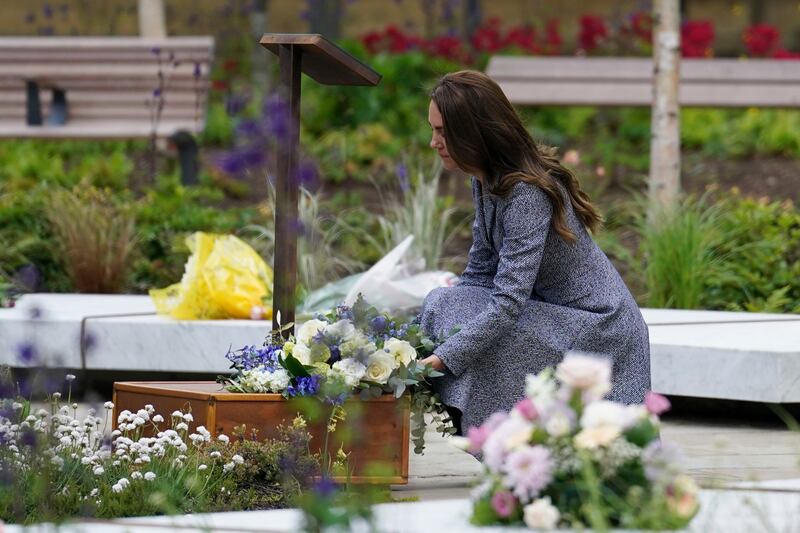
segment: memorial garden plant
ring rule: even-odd
[[[649,392],[643,405],[626,405],[602,399],[611,388],[611,361],[571,352],[559,365],[527,378],[526,395],[509,413],[496,413],[479,428],[471,428],[460,444],[474,454],[480,453],[484,471],[480,484],[473,491],[473,523],[480,525],[523,523],[534,530],[565,527],[607,530],[611,528],[650,529],[679,529],[686,526],[698,510],[697,487],[692,479],[681,473],[676,456],[677,452],[659,439],[659,414],[668,409],[670,403],[663,397]]]
[[[33,408],[29,401],[9,398],[3,399],[0,420],[0,519],[10,523],[56,522],[79,517],[115,518],[127,516],[276,508],[289,506],[319,470],[318,458],[309,452],[309,436],[303,419],[297,417],[291,425],[281,428],[278,438],[261,442],[243,428],[238,435],[212,437],[202,425],[190,434],[191,413],[178,411],[161,415],[148,405],[136,412],[124,411],[119,414],[114,431],[108,436],[112,403],[106,402],[101,415],[91,410],[84,419],[77,418],[77,404],[62,403],[60,393],[54,393],[50,398],[49,409]]]

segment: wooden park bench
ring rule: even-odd
[[[599,57],[595,58],[559,57],[496,56],[491,58],[487,72],[501,87],[513,104],[540,105],[647,106],[651,106],[653,95],[653,59],[646,58]],[[800,61],[757,59],[682,59],[680,66],[679,104],[683,106],[702,107],[800,107]]]
[[[133,37],[2,37],[0,41],[0,138],[63,139],[111,139],[172,138],[178,148],[185,180],[192,181],[196,176],[196,143],[192,137],[204,128],[209,71],[214,45],[212,37],[173,37],[157,39]]]

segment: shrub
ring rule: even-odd
[[[129,258],[135,244],[134,218],[130,206],[113,202],[108,192],[93,188],[76,188],[71,191],[55,191],[46,203],[45,212],[57,241],[57,247],[63,259],[66,270],[75,288],[80,292],[95,293],[117,293],[124,288],[129,267]]]
[[[702,301],[704,307],[714,309],[793,313],[800,312],[800,210],[789,201],[782,202],[742,197],[735,191],[731,194],[722,196],[719,202],[719,231],[726,236],[718,245],[721,259],[714,270]]]

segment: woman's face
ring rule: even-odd
[[[433,100],[430,101],[428,115],[428,121],[432,129],[432,138],[430,144],[431,148],[437,151],[442,160],[444,168],[448,170],[454,170],[458,169],[458,165],[450,157],[447,150],[443,129],[444,125],[440,111]]]

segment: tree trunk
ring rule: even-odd
[[[463,38],[469,43],[472,36],[480,25],[482,20],[482,12],[480,0],[466,0],[463,15],[464,24],[463,25]]]
[[[270,86],[270,77],[273,59],[273,55],[260,45],[259,42],[263,34],[267,32],[267,25],[268,19],[267,8],[267,0],[258,0],[253,3],[253,7],[249,19],[251,32],[253,40],[253,47],[251,55],[251,79],[254,87],[265,94]]]
[[[678,0],[656,0],[654,4],[656,23],[656,29],[654,39],[654,94],[652,108],[651,137],[651,152],[649,190],[651,210],[670,205],[676,201],[680,186],[680,150],[678,93],[679,87],[680,47],[679,10]]]
[[[139,32],[141,37],[162,38],[167,37],[166,25],[165,6],[163,0],[138,0]]]

